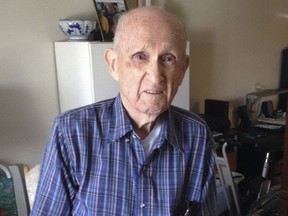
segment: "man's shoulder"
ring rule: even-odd
[[[171,106],[170,111],[171,114],[174,119],[177,119],[181,121],[185,122],[189,124],[190,123],[198,124],[204,126],[206,126],[206,124],[205,122],[200,116],[193,112],[176,106]]]
[[[69,110],[66,111],[57,116],[57,119],[65,119],[70,118],[68,119],[75,118],[81,118],[94,116],[105,113],[109,112],[113,109],[113,105],[115,101],[115,98],[114,98],[109,99],[97,102],[87,105]]]

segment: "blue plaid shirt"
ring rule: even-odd
[[[214,174],[214,143],[205,123],[194,114],[176,107],[172,107],[161,115],[163,119],[162,129],[153,146],[153,151],[146,157],[141,141],[134,131],[128,115],[122,105],[120,96],[115,98],[63,113],[55,119],[54,124],[47,143],[43,158],[37,191],[31,215],[75,215],[80,216],[84,215],[123,216],[155,216],[182,215],[190,201],[197,203],[198,209],[193,215],[215,215],[216,209],[216,200]]]

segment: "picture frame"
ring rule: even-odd
[[[119,19],[121,15],[128,11],[126,0],[93,0],[94,2],[95,8],[96,10],[99,27],[101,33],[102,41],[113,41],[116,26]]]
[[[151,6],[151,0],[137,0],[137,3],[138,7],[147,6]]]

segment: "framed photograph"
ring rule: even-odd
[[[138,3],[138,7],[147,6],[151,6],[151,0],[138,0],[137,5]]]
[[[115,30],[118,20],[122,14],[128,11],[126,0],[93,0],[94,2],[97,14],[100,30],[102,38],[102,41],[112,41],[114,37]]]

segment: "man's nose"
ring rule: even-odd
[[[156,60],[151,62],[150,62],[147,68],[147,77],[150,81],[154,83],[158,83],[162,81],[164,79],[163,72],[163,67],[162,67],[160,62],[158,61],[160,60]]]

